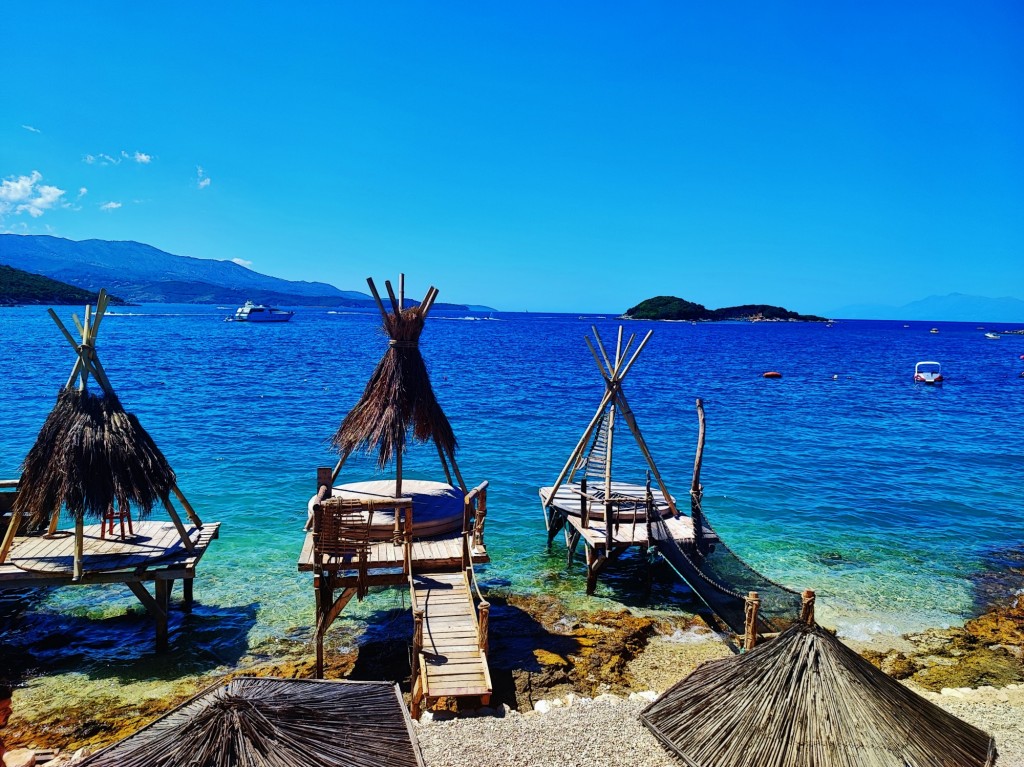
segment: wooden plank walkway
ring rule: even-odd
[[[488,704],[492,686],[486,657],[480,645],[479,628],[474,602],[465,573],[423,573],[414,575],[412,582],[416,608],[423,611],[423,644],[420,656],[420,678],[423,696],[429,700],[443,697],[480,696],[484,705]]]

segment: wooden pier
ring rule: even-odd
[[[219,536],[219,523],[206,524],[200,529],[188,526],[187,533],[192,544],[192,552],[185,548],[174,525],[169,523],[135,521],[135,534],[129,538],[101,537],[99,524],[83,527],[84,548],[82,554],[83,569],[80,577],[75,577],[75,531],[59,530],[52,536],[15,536],[6,562],[0,563],[0,589],[12,589],[121,583],[128,587],[156,621],[156,651],[161,652],[168,650],[168,620],[171,595],[176,581],[181,581],[183,594],[182,608],[187,611],[191,608],[196,567],[212,541]]]
[[[551,501],[545,508],[549,544],[559,532],[564,532],[567,549],[567,563],[572,564],[580,541],[584,544],[587,567],[587,595],[594,593],[598,576],[608,562],[616,559],[631,547],[638,547],[644,554],[652,547],[659,548],[671,540],[682,549],[694,549],[696,542],[692,517],[671,515],[672,506],[661,493],[642,486],[618,482],[612,483],[612,496],[587,494],[585,481],[581,484],[563,484],[552,497],[552,487],[540,488],[539,493],[542,503],[551,495]],[[704,545],[713,545],[718,541],[715,532],[705,525],[703,539]],[[653,526],[648,523],[648,514],[661,521]],[[610,518],[613,524],[605,523]]]
[[[372,586],[409,586],[412,605],[413,627],[412,712],[417,717],[422,706],[444,697],[474,697],[487,705],[492,689],[487,662],[487,634],[489,605],[480,592],[473,567],[490,561],[483,538],[487,509],[487,482],[465,495],[463,524],[447,534],[425,538],[413,536],[414,498],[371,499],[332,498],[330,485],[321,485],[313,509],[313,530],[307,534],[298,564],[299,571],[312,572],[316,599],[316,677],[323,677],[323,641],[327,631],[353,597],[361,599]],[[375,541],[370,538],[373,514],[379,510],[395,516],[395,534],[391,541]]]

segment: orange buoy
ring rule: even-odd
[[[782,374],[778,372],[774,371],[768,371],[763,374],[763,378],[782,378]]]

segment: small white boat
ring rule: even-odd
[[[994,332],[987,332],[983,335],[988,339],[998,339],[1002,336]]]
[[[915,365],[914,381],[927,384],[935,384],[943,382],[940,363],[935,361],[920,361]]]
[[[251,301],[247,301],[244,305],[237,309],[233,319],[237,321],[260,322],[287,322],[293,317],[294,312],[288,311],[266,306],[261,304],[257,305]]]
[[[933,334],[937,334],[940,332],[938,328],[931,328],[929,332]]]

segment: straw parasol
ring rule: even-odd
[[[390,339],[387,350],[373,372],[360,399],[344,419],[331,441],[340,453],[340,459],[333,473],[335,479],[347,458],[359,448],[371,453],[376,449],[378,468],[383,469],[394,459],[396,466],[396,497],[401,495],[402,459],[410,432],[418,442],[434,441],[447,476],[451,465],[464,493],[466,489],[455,460],[457,444],[454,432],[434,393],[426,366],[419,349],[419,339],[438,291],[431,286],[421,304],[405,307],[404,275],[400,275],[398,297],[389,281],[384,281],[392,310],[388,312],[372,279],[367,281],[382,317],[384,331]]]
[[[201,523],[177,486],[175,474],[162,452],[134,415],[124,409],[108,378],[96,350],[97,335],[110,300],[105,290],[100,290],[95,308],[85,306],[84,321],[72,316],[82,339],[78,342],[51,308],[49,314],[77,356],[74,368],[23,463],[18,495],[12,508],[14,517],[0,552],[0,563],[5,559],[20,521],[26,517],[33,526],[50,521],[49,533],[54,534],[62,507],[75,518],[76,549],[74,577],[81,578],[83,522],[86,515],[100,519],[116,506],[122,510],[134,509],[141,518],[149,514],[159,500],[170,514],[186,548],[191,551],[194,545],[168,499],[173,491],[197,528]],[[97,395],[88,389],[91,377],[101,390]]]
[[[689,767],[822,767],[990,767],[996,763],[994,738],[919,696],[878,669],[813,621],[813,613],[808,621],[797,622],[775,639],[744,655],[706,663],[671,688],[641,713],[641,721]]]
[[[379,682],[356,682],[242,677],[211,687],[133,735],[93,755],[82,763],[82,767],[236,767],[327,767],[340,764],[355,767],[422,767],[418,746],[396,685]]]

